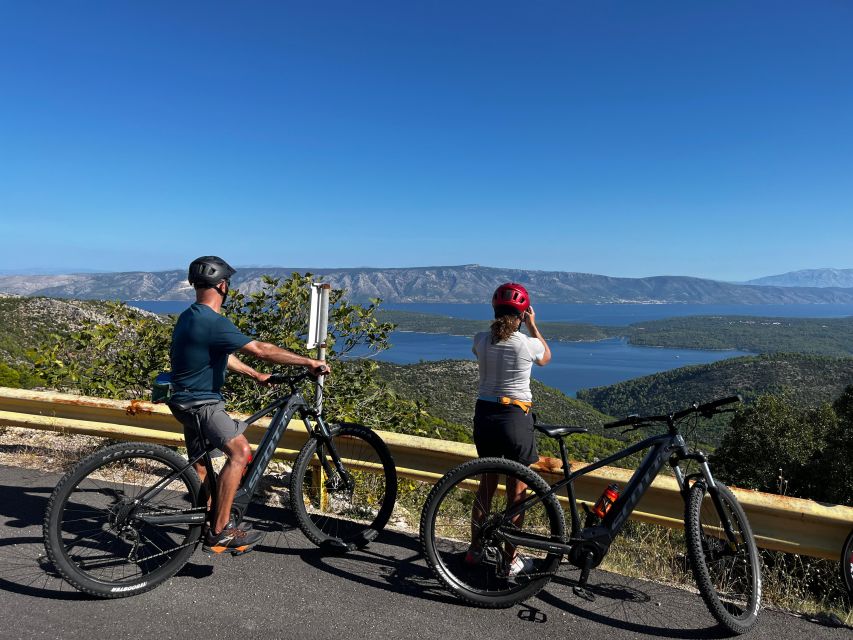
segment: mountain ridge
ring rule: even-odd
[[[487,303],[496,285],[507,280],[523,282],[535,301],[547,303],[582,303],[605,304],[628,303],[761,304],[816,303],[853,303],[853,288],[829,287],[818,288],[769,286],[730,283],[686,276],[655,276],[643,278],[624,278],[575,272],[501,268],[476,265],[382,268],[303,269],[256,267],[240,269],[231,283],[234,287],[248,293],[261,289],[263,275],[286,279],[293,272],[311,272],[338,288],[347,289],[350,300],[362,302],[374,298],[396,303]],[[183,268],[153,272],[85,273],[56,275],[0,276],[0,292],[19,295],[87,299],[156,300],[189,300],[194,296]]]
[[[820,268],[822,269],[804,269],[750,280],[743,284],[766,286],[797,287],[814,287],[818,288],[835,287],[848,288],[853,287],[853,269]]]

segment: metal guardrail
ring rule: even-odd
[[[77,433],[123,440],[156,442],[181,446],[184,441],[182,428],[165,406],[137,401],[119,401],[57,393],[0,388],[0,425]],[[739,489],[734,489],[738,499],[746,511],[760,547],[834,560],[838,560],[844,539],[853,527],[853,508]],[[426,482],[434,482],[450,469],[477,456],[473,445],[378,431],[391,450],[400,476]],[[638,505],[631,518],[675,528],[682,528],[684,506],[674,478],[658,476]],[[593,503],[606,485],[614,481],[624,486],[630,477],[630,469],[602,468],[576,480],[576,492],[579,500]],[[307,438],[303,423],[293,420],[275,457],[293,459]],[[561,469],[561,461],[551,458],[541,458],[534,468],[552,482],[556,480]],[[262,419],[249,427],[245,435],[253,445],[259,442],[269,421]]]

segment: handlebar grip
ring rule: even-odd
[[[620,420],[602,425],[604,429],[616,428],[636,424],[642,421],[642,418],[637,414],[631,414],[625,418]]]
[[[699,406],[697,410],[702,413],[711,411],[725,405],[742,402],[742,398],[739,393],[738,395],[728,397],[716,400]]]
[[[271,384],[282,384],[288,382],[290,377],[280,373],[274,373],[268,378],[267,382]]]

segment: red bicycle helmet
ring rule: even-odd
[[[499,307],[505,309],[511,309],[520,316],[530,308],[530,302],[529,295],[525,287],[520,284],[512,282],[508,282],[499,286],[493,294],[492,303],[493,308],[497,310]]]

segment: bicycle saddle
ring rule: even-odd
[[[182,411],[187,411],[208,404],[218,402],[218,400],[212,399],[205,399],[201,400],[193,400],[182,402],[171,400],[168,403],[169,406]]]
[[[588,429],[583,427],[554,425],[540,424],[538,423],[534,425],[537,430],[550,437],[555,438],[561,437],[567,435],[579,433],[587,433]]]

